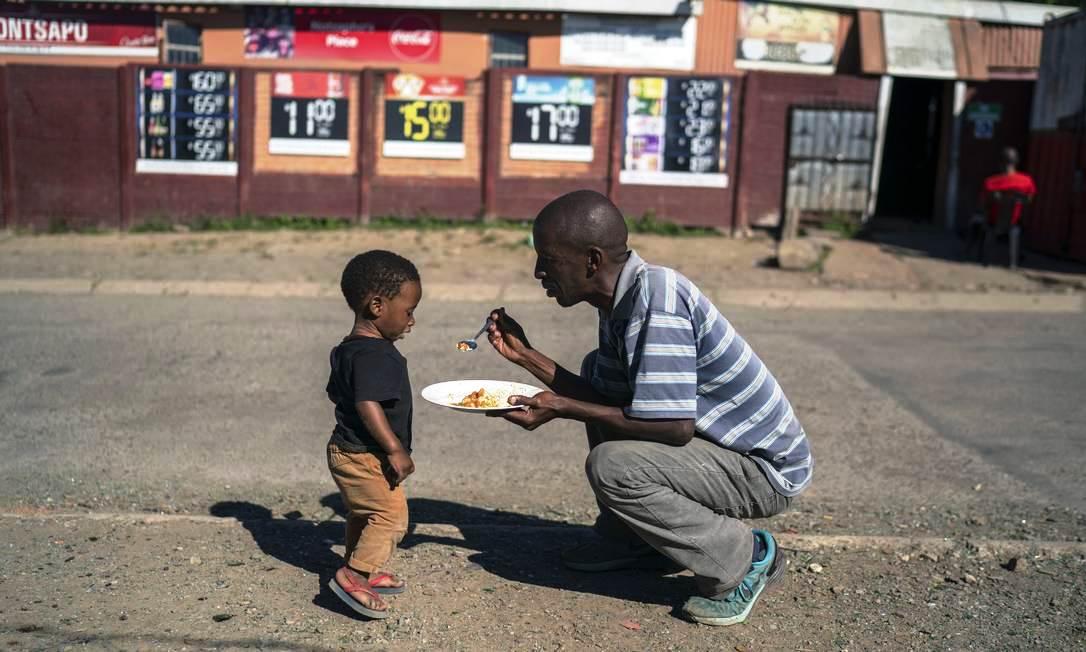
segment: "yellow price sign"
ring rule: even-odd
[[[421,142],[461,142],[463,137],[463,102],[438,99],[417,99],[413,100],[391,100],[387,102],[385,136],[386,140]]]

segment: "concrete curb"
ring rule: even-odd
[[[706,291],[719,305],[770,309],[960,312],[1080,313],[1086,310],[1086,299],[1081,294],[988,292],[984,293],[830,289],[763,289],[717,290],[708,287]],[[101,280],[61,278],[51,279],[0,279],[0,294],[215,297],[260,298],[339,298],[339,289],[337,285],[305,282],[272,282],[177,280]],[[484,284],[426,283],[427,301],[450,302],[534,303],[550,301],[537,286],[522,284]]]
[[[1040,559],[1071,557],[1086,559],[1086,542],[1060,541],[1029,541],[971,538],[962,540],[945,538],[850,535],[814,535],[774,533],[779,545],[784,549],[801,552],[868,552],[912,556],[925,555],[936,560],[941,556],[963,551],[981,558],[1003,558],[1016,557]],[[0,513],[0,521],[107,521],[133,525],[167,525],[188,523],[224,527],[241,527],[245,524],[237,519],[202,515],[126,513],[121,512],[66,513],[39,512],[26,514],[12,513]],[[560,526],[535,526],[472,524],[458,526],[449,524],[416,524],[411,531],[415,534],[466,540],[465,532],[486,531],[549,532]],[[277,525],[312,527],[317,522],[305,519],[277,521]],[[269,519],[258,519],[263,523]]]

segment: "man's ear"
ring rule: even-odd
[[[587,275],[590,277],[599,272],[599,271],[603,264],[604,255],[601,249],[597,247],[590,247],[587,252],[586,267]]]

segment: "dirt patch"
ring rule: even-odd
[[[177,280],[237,280],[255,282],[336,282],[346,260],[365,249],[384,248],[399,251],[416,262],[425,277],[450,282],[531,283],[533,256],[528,230],[463,228],[443,230],[395,230],[361,229],[320,232],[241,232],[14,236],[0,242],[0,277]],[[768,238],[738,239],[711,236],[679,237],[634,234],[630,242],[647,261],[677,268],[700,284],[711,287],[795,289],[818,286],[866,289],[1004,291],[1028,292],[1050,289],[1051,284],[1032,275],[935,257],[914,249],[856,240],[830,240],[831,253],[817,271],[785,272],[766,265],[775,255],[774,243]]]

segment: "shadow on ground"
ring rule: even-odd
[[[463,548],[474,551],[467,559],[477,566],[470,569],[489,573],[508,581],[591,594],[618,599],[663,605],[676,605],[695,592],[693,577],[665,575],[663,571],[625,571],[597,574],[574,573],[560,565],[559,552],[593,536],[588,527],[511,512],[495,511],[448,501],[426,498],[409,499],[412,525],[400,548],[407,550],[428,543]],[[211,515],[236,519],[248,530],[263,553],[320,577],[319,593],[314,597],[313,604],[340,614],[355,616],[327,587],[328,581],[342,562],[342,558],[330,549],[344,539],[344,523],[340,520],[317,522],[294,518],[274,518],[269,508],[249,502],[230,501],[214,504],[210,510]],[[420,524],[440,524],[458,527],[464,538],[416,533]],[[320,501],[341,516],[345,513],[338,494],[329,494]]]
[[[949,233],[940,227],[930,224],[921,224],[912,221],[886,218],[876,218],[867,224],[858,237],[863,240],[877,244],[883,252],[906,258],[930,258],[968,264],[979,264],[977,248],[971,248],[966,233],[959,234]],[[1024,256],[1019,265],[1019,270],[1065,274],[1086,275],[1086,266],[1073,261],[1047,256],[1030,250],[1024,246]],[[988,260],[992,266],[1007,266],[1008,245],[1004,243],[989,245]],[[1028,235],[1022,241],[1028,244]]]

